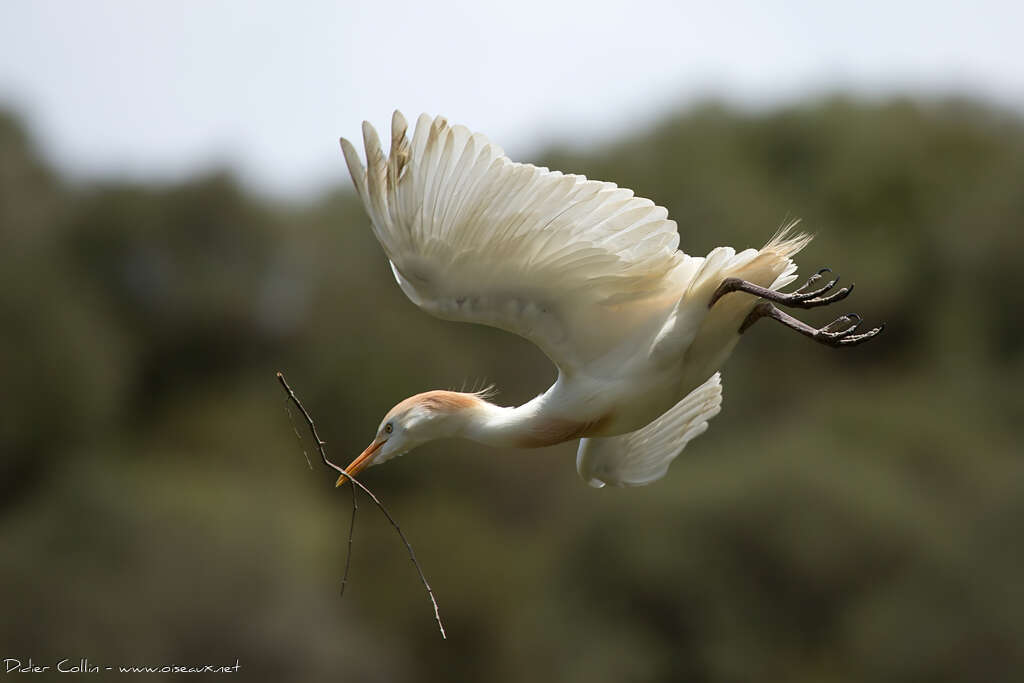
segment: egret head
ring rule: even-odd
[[[354,476],[367,467],[384,462],[432,440],[459,435],[475,409],[484,403],[481,393],[467,393],[437,390],[418,394],[402,401],[393,407],[384,417],[372,442],[346,469],[347,473]],[[341,486],[348,478],[344,475],[339,475],[336,485]]]

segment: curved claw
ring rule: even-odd
[[[844,286],[840,291],[833,295],[833,297],[838,297],[832,300],[836,301],[847,297],[854,289],[856,283],[852,283],[848,286]]]

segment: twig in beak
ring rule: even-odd
[[[415,556],[412,546],[392,516],[376,495],[355,478],[347,473],[345,469],[335,464],[328,458],[325,448],[326,444],[320,437],[311,417],[285,379],[283,373],[277,371],[277,378],[290,399],[301,413],[305,419],[325,465],[337,471],[370,497],[391,524],[405,545],[411,560],[415,568],[432,604],[436,623],[439,628],[442,638],[446,640],[446,632],[439,611],[438,604],[431,588]],[[355,512],[357,506],[353,487],[353,513],[349,538],[349,552],[346,561],[345,575],[342,584],[342,594],[347,581],[349,563],[354,526]]]

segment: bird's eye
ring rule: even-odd
[[[384,429],[385,433],[389,434],[392,433],[393,429],[393,424],[391,423],[387,423]]]

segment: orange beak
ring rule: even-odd
[[[345,472],[350,475],[355,476],[369,465],[375,453],[386,443],[387,439],[378,441],[376,440],[372,443],[351,463],[345,468]],[[345,474],[341,474],[336,482],[336,487],[342,486],[348,479]]]

